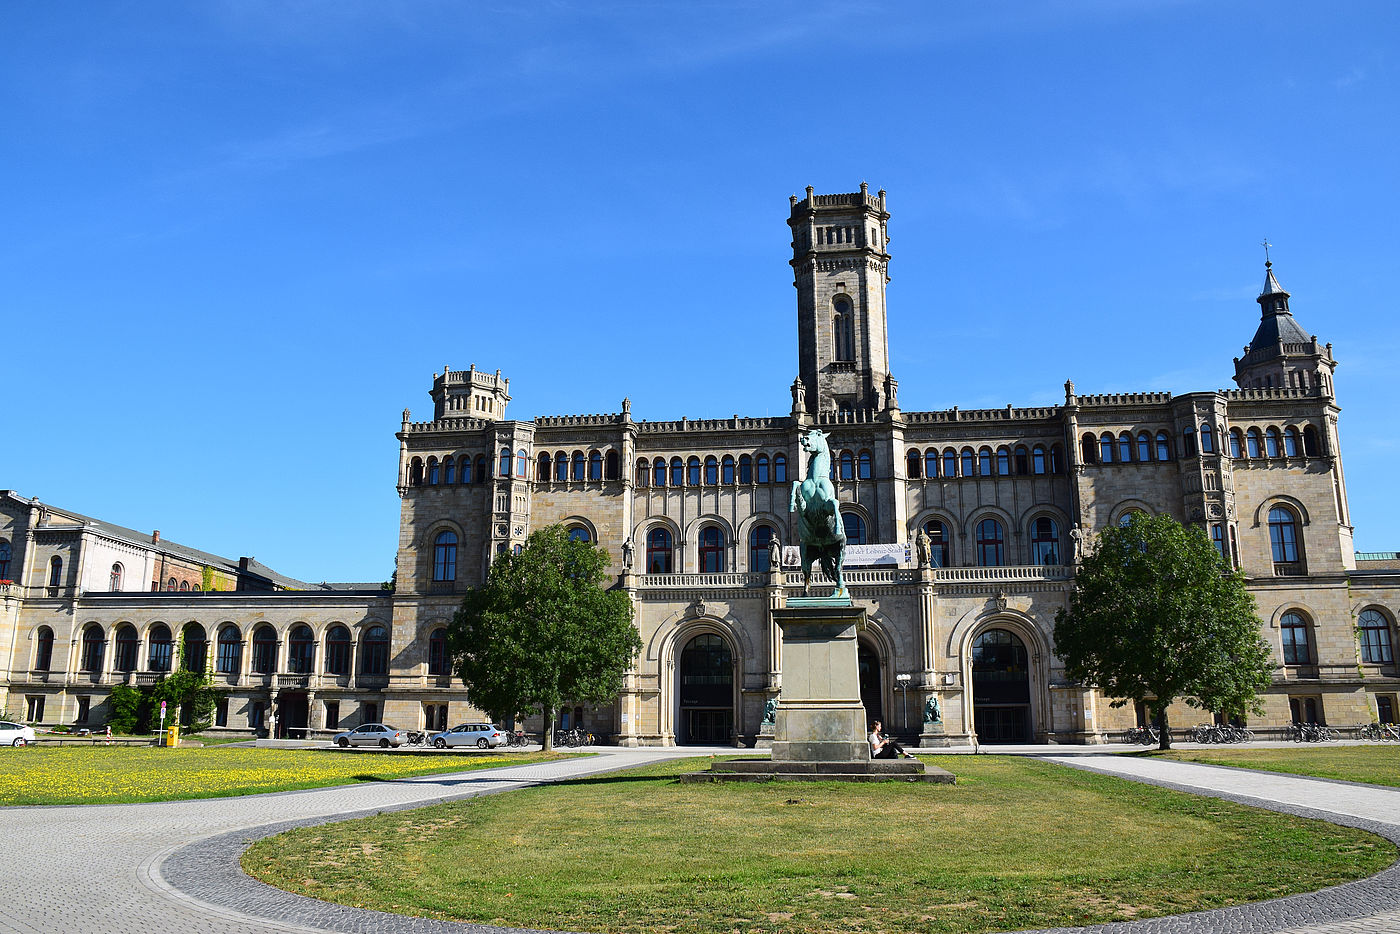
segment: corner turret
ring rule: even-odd
[[[1272,269],[1272,263],[1266,259],[1266,276],[1263,288],[1257,300],[1261,308],[1261,321],[1252,340],[1244,347],[1244,356],[1235,358],[1235,382],[1242,388],[1296,388],[1313,390],[1324,396],[1332,396],[1332,378],[1336,363],[1329,344],[1319,345],[1317,338],[1306,333],[1292,316],[1289,306],[1290,295],[1279,283]]]

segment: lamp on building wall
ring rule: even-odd
[[[912,678],[911,674],[897,674],[895,678],[896,683],[895,686],[896,690],[900,691],[902,699],[902,723],[905,728],[908,729],[907,708],[907,693]]]

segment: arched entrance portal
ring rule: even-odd
[[[867,645],[861,644],[858,648],[858,668],[860,697],[863,704],[868,727],[869,721],[878,720],[883,721],[881,672],[879,658],[876,652]],[[889,724],[885,724],[887,731],[891,728]]]
[[[276,738],[290,738],[303,739],[308,738],[308,721],[309,707],[307,695],[303,692],[284,692],[278,695],[277,702]]]
[[[717,634],[703,633],[687,642],[681,653],[679,668],[679,701],[678,744],[729,745],[733,740],[734,709],[734,675],[732,654],[726,642]]]
[[[972,680],[975,729],[980,743],[1029,743],[1031,720],[1028,656],[1024,643],[1015,634],[1003,629],[990,629],[978,636],[972,645]]]

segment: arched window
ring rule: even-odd
[[[487,459],[484,454],[480,454],[475,457],[474,465],[475,483],[483,483],[487,480],[488,474],[488,466]]]
[[[602,473],[603,465],[601,452],[597,450],[593,450],[589,453],[588,476],[588,480],[598,481],[602,479]]]
[[[1031,541],[1031,562],[1036,565],[1057,565],[1062,564],[1058,525],[1053,518],[1043,516],[1036,519],[1033,525]]]
[[[1258,458],[1262,456],[1262,440],[1260,432],[1257,428],[1249,428],[1246,436],[1247,444],[1247,453],[1249,458]]]
[[[218,673],[235,675],[241,672],[242,638],[238,627],[232,624],[226,624],[219,629],[216,659],[216,669]]]
[[[854,479],[854,458],[851,451],[845,450],[840,453],[839,458],[840,473],[839,475],[841,480],[848,481]]]
[[[436,457],[430,457],[427,462],[427,483],[430,485],[436,485],[440,482],[439,469],[439,464]]]
[[[1091,433],[1085,433],[1081,439],[1081,458],[1085,464],[1094,464],[1098,462],[1098,457],[1097,438]]]
[[[724,566],[725,538],[722,530],[715,526],[709,526],[701,530],[698,544],[699,572],[704,573],[724,572]]]
[[[956,453],[953,448],[946,448],[943,453],[942,463],[943,468],[942,473],[943,478],[952,478],[958,476],[958,458]]]
[[[1209,424],[1203,422],[1200,427],[1199,434],[1201,453],[1210,454],[1214,453],[1214,446],[1212,429]]]
[[[995,519],[988,518],[980,521],[976,527],[978,555],[978,564],[985,567],[1002,566],[1004,562],[1004,545],[1003,530],[1000,522]]]
[[[61,557],[56,555],[51,558],[49,565],[49,575],[48,586],[52,592],[62,586],[63,570],[63,562]]]
[[[669,530],[663,527],[657,527],[649,531],[647,536],[646,573],[651,574],[665,574],[672,573],[673,553],[672,537]]]
[[[938,475],[938,451],[933,448],[929,448],[924,454],[924,476],[931,480]]]
[[[109,576],[109,591],[114,592],[118,592],[122,590],[123,576],[123,568],[122,564],[118,562],[113,564]]]
[[[1195,429],[1189,427],[1183,430],[1183,452],[1184,456],[1193,456],[1197,454],[1196,434]]]
[[[509,450],[503,448],[500,453],[498,468],[498,476],[502,478],[508,478],[511,473],[512,454]]]
[[[138,663],[138,641],[136,629],[129,624],[121,624],[115,632],[113,665],[116,671],[127,672],[135,671]]]
[[[572,479],[575,481],[583,481],[585,478],[585,459],[582,451],[575,451],[572,456]]]
[[[190,588],[188,581],[181,581],[178,589],[182,592],[188,592]]]
[[[450,673],[447,640],[447,631],[443,628],[438,628],[433,631],[429,639],[428,666],[428,675],[433,676],[442,676]]]
[[[1243,435],[1239,428],[1230,429],[1229,436],[1230,454],[1232,458],[1242,458],[1244,450]]]
[[[1047,473],[1046,458],[1046,452],[1043,446],[1037,445],[1033,447],[1031,460],[1032,464],[1032,472],[1036,475],[1043,475]]]
[[[442,465],[443,467],[443,483],[450,485],[456,483],[456,474],[455,459],[448,457],[443,459]]]
[[[81,671],[94,673],[101,672],[104,658],[104,632],[101,626],[94,624],[85,628],[83,632],[80,666]]]
[[[850,302],[842,296],[833,301],[833,334],[835,346],[835,359],[839,361],[851,361],[855,359],[854,350],[853,323]]]
[[[557,482],[564,482],[568,480],[569,463],[567,454],[561,450],[555,453],[554,464],[554,477]]]
[[[859,453],[857,460],[857,479],[872,479],[872,456],[870,452],[864,450]]]
[[[1157,432],[1156,439],[1156,459],[1159,461],[1168,461],[1172,459],[1172,455],[1169,437],[1165,431]]]
[[[0,540],[0,580],[10,580],[10,565],[12,558],[12,546],[8,540]]]
[[[1114,446],[1112,433],[1104,432],[1099,439],[1099,454],[1100,462],[1104,464],[1109,464],[1113,462],[1114,458]]]
[[[173,642],[170,630],[166,625],[158,623],[150,629],[148,641],[148,671],[157,672],[169,672],[171,668],[171,663],[173,651]]]
[[[1369,608],[1362,611],[1359,617],[1358,626],[1363,662],[1370,664],[1390,664],[1393,660],[1392,643],[1389,620],[1376,609]]]
[[[1289,611],[1282,616],[1280,622],[1284,665],[1307,665],[1312,664],[1309,627],[1307,620],[1300,613]]]
[[[1132,441],[1131,436],[1126,432],[1119,434],[1118,445],[1118,458],[1119,462],[1126,463],[1132,461]]]
[[[181,664],[185,670],[198,674],[203,674],[206,669],[208,646],[207,636],[203,627],[196,622],[189,622],[183,627],[181,635]]]
[[[990,447],[982,447],[978,453],[978,472],[980,476],[992,476],[992,453]]]
[[[605,479],[610,480],[615,480],[620,479],[620,460],[618,452],[614,450],[610,450],[606,453],[605,462]]]
[[[516,455],[516,464],[515,473],[516,477],[524,479],[528,476],[528,452],[524,449],[519,449]]]
[[[1270,426],[1265,433],[1266,452],[1268,457],[1275,458],[1281,455],[1280,435],[1277,428]]]
[[[1268,521],[1273,561],[1275,565],[1275,573],[1297,573],[1300,560],[1297,532],[1298,523],[1295,515],[1288,507],[1276,506],[1270,510]]]
[[[701,464],[700,459],[696,456],[692,456],[687,459],[686,466],[686,485],[693,486],[699,486],[701,483]]]
[[[962,449],[961,456],[961,476],[968,477],[976,476],[976,466],[975,455],[971,447]]]
[[[654,458],[653,465],[653,484],[657,487],[665,487],[667,480],[666,464],[663,458]]]
[[[1322,450],[1317,429],[1312,425],[1306,425],[1303,430],[1304,452],[1306,456],[1322,456]]]
[[[721,462],[721,482],[726,485],[733,485],[735,482],[735,461],[732,455],[725,455]]]
[[[684,485],[684,465],[682,461],[679,457],[673,457],[670,462],[670,485],[674,487],[680,487]]]
[[[472,482],[472,472],[471,463],[467,455],[463,455],[457,458],[458,471],[459,475],[459,483],[464,484],[468,484]]]
[[[1050,473],[1056,475],[1062,474],[1063,469],[1063,463],[1061,446],[1055,443],[1049,450]]]
[[[1010,475],[1011,470],[1010,455],[1009,448],[1002,446],[996,450],[996,462],[997,474],[1003,476]]]
[[[251,665],[252,672],[258,674],[270,674],[275,673],[277,668],[278,640],[275,630],[269,625],[258,626],[253,635]]]
[[[422,484],[424,478],[423,461],[419,457],[415,457],[410,461],[409,480],[410,486],[418,486]]]
[[[53,631],[49,626],[40,626],[36,633],[35,642],[35,656],[33,670],[40,672],[48,672],[51,668],[54,638]]]
[[[549,452],[541,452],[537,457],[536,480],[542,482],[550,480],[551,474],[551,458]]]
[[[775,453],[773,460],[774,483],[787,483],[787,460],[785,455],[781,453]]]
[[[634,484],[639,487],[645,487],[649,485],[650,475],[650,463],[644,458],[637,460],[634,470]]]
[[[362,652],[362,673],[368,675],[383,675],[387,673],[389,640],[387,630],[383,626],[376,624],[367,628],[361,640]]]
[[[756,482],[760,484],[765,484],[770,482],[769,475],[769,457],[765,454],[759,454],[756,459]]]
[[[351,640],[350,631],[344,626],[338,624],[333,626],[326,632],[325,647],[324,669],[327,674],[342,676],[350,674]]]
[[[1137,436],[1137,460],[1140,462],[1147,462],[1152,460],[1152,445],[1150,435],[1146,432],[1140,432]]]
[[[713,486],[717,484],[719,480],[718,473],[718,459],[712,455],[705,457],[704,466],[704,484]]]
[[[313,633],[309,626],[301,623],[292,627],[289,635],[288,668],[289,672],[296,674],[309,674],[313,672],[314,649]]]
[[[587,527],[579,525],[568,528],[568,540],[586,543],[591,542],[591,535]]]
[[[751,456],[747,454],[740,455],[738,463],[738,483],[748,485],[753,482],[753,461]]]
[[[178,582],[175,577],[171,577],[167,580],[165,590],[168,592],[174,592],[178,590]]]
[[[458,542],[458,538],[455,532],[449,530],[438,533],[435,540],[434,550],[433,581],[438,582],[455,582]]]
[[[774,536],[774,529],[767,525],[759,525],[754,527],[750,533],[749,540],[750,545],[749,568],[751,572],[762,573],[772,570],[769,553],[769,545]]]
[[[1015,450],[1015,471],[1017,475],[1025,475],[1029,473],[1029,456],[1027,448],[1023,446],[1017,446]]]
[[[1284,431],[1284,452],[1285,456],[1292,457],[1298,456],[1302,453],[1302,449],[1298,432],[1295,426],[1288,426]]]
[[[850,512],[842,512],[842,519],[847,545],[862,545],[867,544],[867,534],[866,523],[860,515]]]
[[[920,451],[915,449],[907,451],[906,462],[907,463],[906,470],[908,479],[920,479],[922,474],[922,465],[923,457]]]
[[[950,566],[949,538],[944,523],[936,519],[931,519],[924,524],[924,531],[930,541],[930,559],[933,567],[946,567]]]

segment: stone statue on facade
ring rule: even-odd
[[[634,560],[634,545],[631,537],[628,537],[623,543],[621,547],[622,553],[622,562],[624,569],[629,571],[633,568]]]
[[[775,534],[768,542],[769,571],[777,571],[781,570],[782,564],[782,547],[780,541]]]
[[[924,530],[920,529],[916,537],[916,548],[917,564],[919,568],[925,568],[929,567],[931,559],[930,546],[930,539]]]
[[[814,428],[802,432],[799,446],[808,454],[806,478],[793,483],[789,510],[798,514],[799,541],[805,594],[810,590],[811,564],[818,560],[824,574],[837,584],[833,597],[848,598],[843,572],[846,543],[846,538],[836,493],[830,478],[831,457],[825,432]]]
[[[924,710],[924,722],[929,724],[938,723],[942,723],[942,714],[940,701],[937,695],[933,694],[927,699]]]
[[[1073,562],[1077,564],[1081,563],[1084,556],[1085,544],[1085,534],[1078,523],[1075,523],[1069,533],[1072,545],[1073,557]]]
[[[766,701],[763,715],[762,724],[775,724],[776,710],[780,696],[776,695]]]

